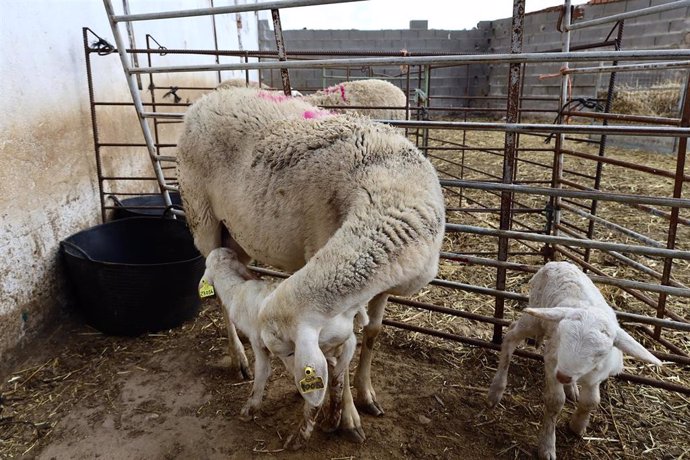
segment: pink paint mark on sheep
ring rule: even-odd
[[[277,103],[283,102],[289,99],[292,96],[289,96],[275,92],[260,91],[257,97]]]
[[[303,118],[306,119],[316,119],[325,117],[333,115],[330,111],[326,110],[308,110],[303,113]]]
[[[342,100],[347,103],[346,90],[344,84],[340,84],[330,87],[327,88],[323,91],[327,94],[338,93],[339,91]]]

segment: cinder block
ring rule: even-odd
[[[635,11],[640,10],[640,9],[649,7],[651,3],[650,0],[628,0],[624,2],[625,4],[625,10],[628,11]]]
[[[385,30],[384,33],[384,38],[389,40],[392,39],[401,40],[402,38],[402,31],[400,30]],[[407,33],[412,32],[410,31],[406,31]]]
[[[610,16],[616,14],[622,13],[626,11],[626,3],[628,2],[622,1],[614,2],[604,4],[603,12],[603,16]]]
[[[669,21],[657,21],[659,22],[648,23],[644,25],[643,34],[644,36],[648,36],[652,35],[654,36],[659,35],[663,35],[668,34],[669,25]]]
[[[675,19],[688,18],[688,8],[686,7],[684,8],[679,8],[659,13],[660,19],[666,21]]]
[[[654,48],[680,48],[683,43],[683,37],[679,35],[675,34],[668,34],[654,37]]]
[[[687,18],[671,20],[669,23],[669,33],[680,32],[690,32],[690,19]]]

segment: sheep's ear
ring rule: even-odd
[[[650,352],[625,331],[621,328],[619,328],[614,339],[614,346],[616,347],[625,353],[642,361],[648,362],[657,365],[662,365],[661,361],[658,359]]]
[[[552,308],[527,308],[523,311],[528,314],[536,317],[542,319],[550,321],[560,321],[570,314],[573,309],[569,308],[557,307]]]
[[[301,329],[295,345],[294,364],[293,372],[296,385],[300,393],[307,403],[316,407],[321,406],[325,397],[328,380],[328,371],[327,362],[319,347],[318,340],[318,332],[311,330],[306,331]]]

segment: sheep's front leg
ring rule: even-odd
[[[556,379],[555,375],[556,367],[555,358],[551,358],[547,352],[545,356],[545,363],[546,385],[544,396],[544,412],[542,424],[540,431],[539,440],[538,455],[540,459],[552,460],[556,460],[556,425],[558,416],[565,402],[565,393],[562,385]]]
[[[284,445],[284,449],[294,450],[298,450],[306,445],[313,431],[320,408],[319,406],[313,406],[305,402],[303,412],[303,418],[296,433],[289,436]]]
[[[354,332],[343,345],[340,355],[335,366],[329,370],[331,377],[329,391],[329,405],[325,413],[325,418],[323,427],[325,431],[333,431],[338,428],[347,433],[349,437],[358,442],[363,442],[366,438],[361,426],[361,422],[353,401],[349,379],[349,365],[356,349],[356,340]]]
[[[377,336],[381,330],[383,317],[388,296],[387,294],[379,294],[372,299],[368,305],[369,323],[364,328],[360,359],[355,375],[355,386],[357,390],[356,405],[371,415],[380,416],[385,413],[376,399],[376,395],[371,382],[371,365],[373,357],[373,350]]]
[[[570,430],[579,436],[583,435],[589,423],[591,413],[598,407],[600,401],[599,382],[593,384],[589,382],[586,383],[582,382],[582,389],[576,410],[573,414],[569,426]]]
[[[249,398],[241,410],[240,418],[245,421],[251,420],[254,413],[260,408],[267,381],[270,376],[271,372],[270,358],[266,349],[260,346],[253,345],[253,349],[255,353],[255,376],[251,393]]]
[[[524,340],[537,332],[538,326],[538,320],[532,316],[524,315],[518,320],[510,325],[503,339],[497,371],[490,386],[488,394],[488,403],[489,407],[495,407],[501,400],[506,387],[510,361],[516,347]]]
[[[243,379],[247,380],[251,379],[251,373],[245,351],[243,345],[238,336],[236,329],[229,316],[227,310],[220,301],[223,314],[227,330],[229,351],[230,369],[231,371],[240,375]]]

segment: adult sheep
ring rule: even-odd
[[[348,111],[368,116],[373,119],[388,120],[401,120],[405,119],[406,96],[402,90],[387,81],[374,79],[344,82],[303,97],[309,103],[320,106],[327,106],[331,110],[337,112],[346,112],[347,110],[338,107],[387,107],[376,109],[356,108]]]
[[[383,414],[371,383],[370,369],[374,344],[381,327],[384,309],[389,294],[410,295],[428,283],[436,274],[445,221],[443,197],[434,168],[409,141],[392,128],[361,117],[333,115],[309,105],[305,100],[249,89],[215,91],[204,96],[188,110],[178,152],[178,176],[187,218],[197,246],[204,256],[221,245],[222,227],[226,227],[232,236],[231,244],[260,262],[295,272],[267,298],[259,322],[262,340],[273,354],[283,358],[293,354],[294,375],[300,375],[310,366],[327,382],[327,363],[318,345],[319,333],[332,316],[368,303],[370,322],[365,328],[360,360],[355,377],[358,406],[375,415]],[[301,393],[308,405],[320,406],[326,390]],[[341,429],[362,431],[358,416],[340,422]],[[349,378],[346,374],[343,391],[349,392]]]

